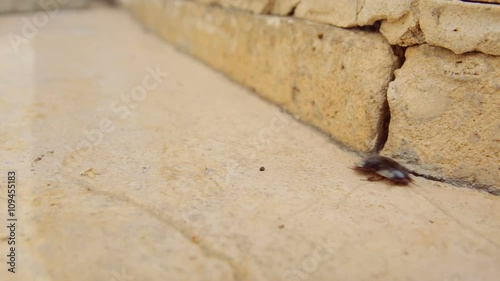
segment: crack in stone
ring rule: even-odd
[[[410,171],[414,176],[421,177],[425,179],[440,182],[444,182],[455,186],[459,186],[467,187],[472,189],[479,190],[486,192],[494,196],[500,196],[500,191],[494,189],[493,186],[483,185],[473,185],[469,182],[455,179],[443,179],[443,178],[421,173],[414,171]],[[388,139],[389,134],[390,118],[390,107],[388,102],[387,95],[388,88],[387,86],[385,104],[386,108],[381,110],[381,116],[379,120],[378,129],[378,135],[376,143],[375,150],[378,153],[383,150],[384,146]],[[391,79],[387,85],[396,80],[395,71],[402,68],[404,64],[405,60],[405,52],[408,47],[404,47],[396,45],[391,45],[391,47],[395,56],[398,57],[398,62],[396,67],[392,70],[391,75]],[[385,112],[387,120],[383,122],[384,118],[384,112]]]
[[[375,146],[375,151],[378,153],[383,149],[388,138],[389,126],[391,117],[390,110],[387,98],[387,94],[386,92],[385,100],[383,104],[382,108],[380,112],[380,117],[378,121],[377,130],[377,138]],[[389,83],[393,81],[392,79]]]
[[[102,191],[91,189],[91,192],[96,195],[105,196],[118,201],[131,205],[144,211],[158,220],[167,225],[171,227],[179,233],[190,243],[197,246],[206,257],[210,258],[214,258],[223,262],[229,265],[233,272],[233,280],[242,280],[240,271],[235,263],[231,259],[231,258],[221,253],[215,251],[211,249],[206,245],[200,242],[199,240],[193,241],[193,237],[197,236],[193,232],[178,224],[175,219],[166,217],[166,216],[161,214],[154,209],[145,205],[135,201],[126,195],[113,193],[112,192]]]
[[[300,3],[301,5],[301,1],[298,1],[296,4],[291,7],[287,14],[287,16],[293,17],[295,16],[295,12],[297,8],[299,5]]]
[[[387,96],[390,83],[396,80],[395,71],[399,69],[403,66],[405,59],[404,52],[405,54],[405,49],[398,46],[391,45],[393,53],[397,58],[397,62],[395,66],[391,71],[391,77],[387,84],[385,91],[385,100],[383,105],[380,111],[380,116],[377,127],[377,138],[375,146],[375,152],[379,153],[384,147],[388,139],[391,116],[390,106],[389,105]]]
[[[363,8],[364,6],[365,1],[363,0],[361,4],[360,2],[362,1],[358,0],[356,3],[357,7],[356,8],[356,15],[355,22],[357,26],[358,22],[358,18],[359,14]]]

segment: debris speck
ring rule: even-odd
[[[262,166],[262,168],[261,166],[259,170],[261,171],[265,171],[265,167]]]

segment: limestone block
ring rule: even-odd
[[[14,2],[14,0],[2,0],[4,1],[0,1],[0,13],[2,13],[9,12],[13,10]]]
[[[498,182],[500,155],[500,57],[476,53],[457,55],[446,49],[425,45],[407,48],[406,60],[402,68],[395,73],[396,77],[395,81],[390,83],[388,94],[391,117],[388,140],[383,151],[387,155],[401,160],[418,173],[457,183],[472,183],[475,187],[485,188],[492,192],[500,194]]]
[[[425,43],[425,38],[423,33],[420,27],[419,21],[420,17],[420,11],[419,4],[418,0],[413,0],[406,13],[396,20],[390,19],[383,20],[381,24],[380,31],[389,42],[390,44],[395,45],[404,46],[408,46]]]
[[[163,10],[153,8],[155,1],[135,1],[134,10],[143,22],[155,17],[159,21],[153,24],[159,35],[183,50],[205,62],[234,80],[254,90],[264,97],[285,108],[305,121],[319,128],[350,148],[359,151],[370,151],[375,149],[382,123],[386,90],[397,61],[390,46],[380,34],[340,28],[288,18],[256,15],[241,11],[225,9],[189,1],[167,0]]]
[[[224,7],[236,8],[262,14],[270,13],[278,15],[287,15],[292,12],[301,0],[254,0],[250,1],[246,0],[196,0],[199,2],[213,4],[217,4]]]
[[[89,2],[89,0],[68,0],[64,1],[60,1],[58,2],[63,3],[62,7],[65,8],[80,8],[88,6]]]
[[[340,27],[352,27],[357,26],[356,16],[357,12],[357,1],[347,0],[332,1],[326,0],[302,0],[296,8],[294,16],[314,21],[328,23]]]
[[[451,1],[437,0],[413,0],[409,10],[401,17],[395,20],[387,19],[382,22],[380,31],[392,45],[408,46],[418,44],[422,44],[426,42],[431,45],[440,46],[449,49],[458,54],[473,51],[479,51],[487,54],[500,55],[500,6],[492,4],[475,2],[474,3],[455,0]]]
[[[357,16],[356,21],[359,26],[371,25],[379,20],[383,20],[394,21],[401,18],[401,17],[409,12],[411,7],[414,0],[399,0],[395,1],[387,0],[358,0]]]
[[[224,7],[228,7],[251,11],[255,13],[267,13],[271,10],[273,2],[272,0],[254,0],[250,1],[246,0],[198,0],[198,2],[214,4],[218,4]]]
[[[225,7],[231,7],[263,14],[270,13],[278,15],[288,15],[293,11],[295,17],[329,24],[340,27],[352,27],[372,25],[377,21],[381,21],[381,32],[392,45],[408,46],[425,43],[446,48],[459,54],[471,51],[479,51],[487,54],[500,55],[500,6],[495,4],[494,0],[473,2],[469,1],[449,0],[399,0],[395,1],[385,0],[340,0],[336,1],[324,0],[258,0],[254,1],[232,0],[196,0],[205,3],[215,3]]]
[[[277,15],[288,15],[294,11],[297,6],[301,1],[302,0],[275,0],[271,13]]]
[[[495,4],[479,3],[474,3],[459,1],[429,0],[420,0],[421,7],[420,26],[424,33],[426,39],[429,44],[447,48],[458,54],[473,51],[479,51],[487,54],[500,55],[500,6]]]
[[[327,23],[337,26],[346,27],[370,25],[381,19],[388,19],[395,20],[407,13],[413,0],[401,0],[397,1],[379,0],[361,0],[357,1],[347,0],[332,1],[326,0],[255,0],[251,1],[239,0],[197,0],[198,2],[209,3],[215,3],[225,7],[231,7],[251,11],[255,13],[265,13],[270,12],[277,15],[289,15],[296,7],[295,16],[315,21]]]
[[[142,23],[149,29],[154,30],[158,28],[154,24],[158,23],[163,16],[163,12],[165,0],[150,0],[144,1],[132,0],[130,6],[131,4],[131,9],[136,16],[141,19]],[[144,3],[141,2],[148,2]]]
[[[13,7],[13,11],[19,12],[30,11],[34,10],[35,5],[35,1],[33,0],[15,0],[14,3]]]
[[[80,8],[88,6],[90,0],[2,0],[0,3],[0,13],[5,12],[18,12],[41,11],[50,9],[69,8]]]
[[[340,27],[350,27],[371,25],[377,21],[387,19],[391,21],[395,21],[409,12],[413,1],[409,0],[390,1],[384,0],[361,0],[357,1],[345,0],[338,1],[320,0],[302,0],[298,5],[295,11],[295,16],[315,21],[328,23]]]

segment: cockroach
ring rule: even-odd
[[[353,169],[358,171],[373,174],[366,179],[372,181],[376,181],[381,180],[385,178],[396,184],[401,185],[407,185],[413,181],[410,176],[408,170],[400,164],[394,160],[387,157],[382,156],[378,155],[374,155],[364,158],[360,163],[356,165]]]

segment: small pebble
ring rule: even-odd
[[[263,167],[260,167],[260,171],[265,171],[265,167],[261,166]]]

